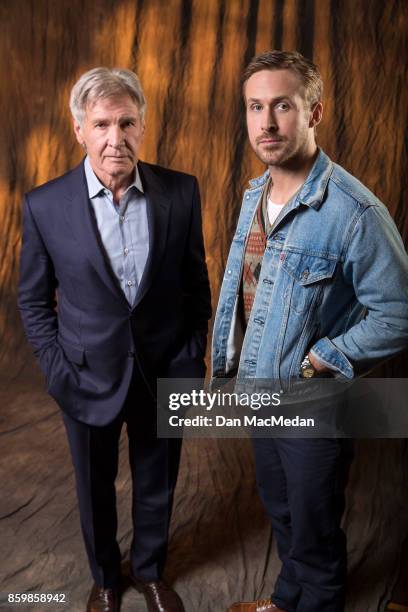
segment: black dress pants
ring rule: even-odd
[[[92,574],[97,585],[107,588],[118,587],[120,582],[120,569],[121,553],[116,539],[117,523],[115,481],[118,469],[119,440],[123,424],[126,423],[129,446],[129,461],[132,478],[132,503],[133,537],[130,556],[132,569],[135,576],[154,582],[161,578],[166,558],[170,517],[180,458],[181,439],[156,439],[156,405],[139,375],[135,372],[123,410],[114,421],[103,427],[90,426],[75,420],[64,413],[63,417],[68,437],[75,473],[82,531]]]
[[[344,494],[353,453],[352,441],[343,439],[254,439],[252,441],[255,456],[257,480],[259,491],[271,521],[282,565],[272,596],[273,603],[288,612],[342,612],[344,608],[346,576],[347,572],[346,539],[340,525],[345,503]]]

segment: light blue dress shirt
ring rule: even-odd
[[[134,180],[121,197],[118,205],[115,205],[112,192],[101,183],[95,174],[90,164],[88,156],[85,158],[84,166],[90,201],[94,211],[101,240],[114,273],[119,282],[129,304],[133,305],[146,263],[149,250],[149,236],[147,216],[147,204],[138,170],[136,165]]]

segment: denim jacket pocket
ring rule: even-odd
[[[322,287],[324,281],[333,277],[338,259],[332,256],[328,257],[311,254],[307,252],[295,252],[287,251],[282,253],[281,260],[283,269],[289,274],[293,282],[288,285],[286,299],[290,299],[290,309],[299,315],[307,312],[310,307],[314,297],[319,288]]]

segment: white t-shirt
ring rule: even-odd
[[[277,204],[273,202],[270,198],[268,198],[267,209],[268,217],[270,225],[273,226],[274,223],[281,211],[284,205],[285,204]]]

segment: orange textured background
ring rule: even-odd
[[[3,151],[0,161],[0,292],[0,357],[4,363],[15,362],[24,344],[15,306],[21,215],[21,200],[23,192],[66,171],[81,160],[81,152],[72,135],[68,105],[69,90],[82,72],[97,65],[124,66],[138,72],[148,100],[147,131],[141,158],[198,175],[202,192],[205,239],[215,305],[242,192],[248,178],[263,171],[248,146],[239,83],[241,69],[254,54],[270,48],[297,49],[314,59],[321,69],[325,85],[325,114],[317,138],[326,152],[371,188],[387,204],[405,240],[408,241],[408,220],[406,194],[408,88],[407,51],[408,6],[406,2],[374,0],[315,1],[278,0],[4,0],[0,5],[1,140]],[[401,358],[390,369],[401,374]]]
[[[254,54],[272,48],[297,49],[319,64],[325,84],[325,113],[317,134],[319,143],[328,154],[373,190],[390,210],[407,245],[408,239],[407,182],[408,48],[408,0],[1,0],[0,5],[0,250],[0,372],[1,436],[4,459],[0,466],[3,506],[0,510],[1,545],[5,575],[0,578],[0,591],[68,589],[72,596],[71,611],[82,610],[88,587],[88,572],[81,542],[70,462],[57,406],[44,392],[23,334],[16,306],[22,193],[68,170],[81,160],[82,153],[73,136],[68,107],[69,90],[82,72],[99,65],[128,67],[139,74],[148,100],[147,129],[141,159],[198,175],[201,188],[206,249],[215,306],[245,181],[264,170],[249,149],[239,86],[240,72]],[[185,442],[173,517],[170,556],[171,577],[177,578],[189,612],[219,612],[236,598],[268,594],[279,567],[269,524],[256,493],[250,447],[246,440]],[[344,525],[349,541],[349,582],[347,612],[381,611],[399,576],[400,585],[408,585],[408,528],[406,508],[408,440],[359,440],[348,492]],[[118,486],[120,511],[127,519],[121,522],[121,544],[128,545],[132,534],[129,519],[130,481],[123,452]],[[388,363],[381,371],[393,376],[408,376],[408,359],[406,353]],[[407,586],[393,594],[408,605]]]

